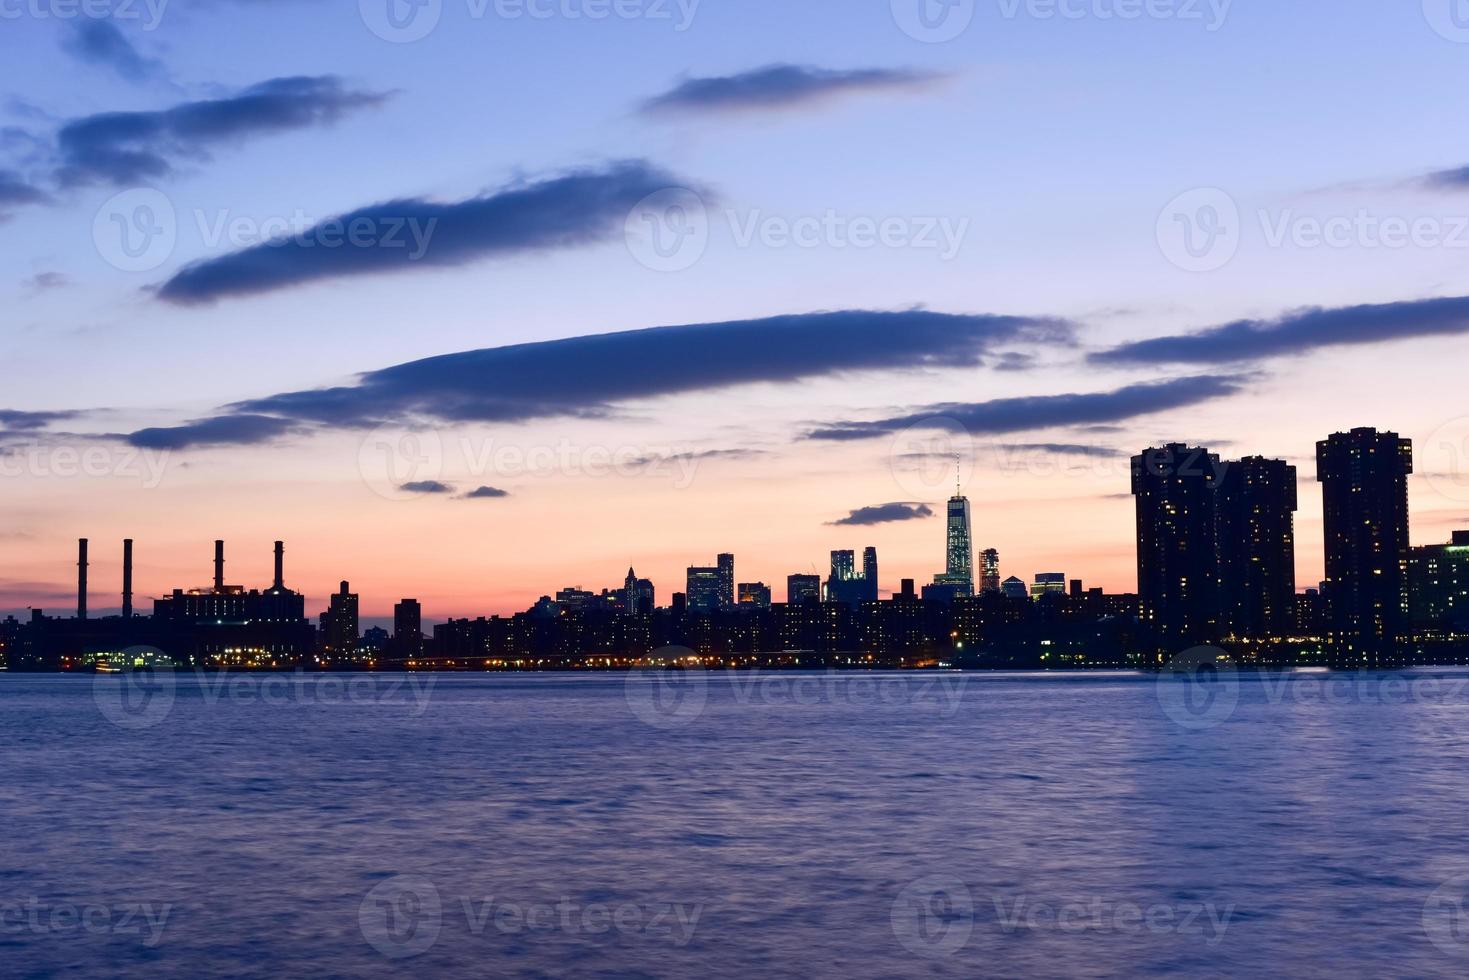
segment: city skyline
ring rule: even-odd
[[[1032,601],[1048,593],[1079,595],[1085,590],[1135,595],[1141,599],[1140,618],[1176,643],[1211,642],[1221,636],[1286,636],[1297,630],[1296,597],[1369,587],[1400,598],[1385,635],[1405,633],[1410,603],[1406,587],[1411,555],[1444,546],[1443,539],[1413,547],[1407,478],[1415,471],[1413,441],[1371,428],[1358,428],[1319,440],[1314,478],[1337,532],[1325,542],[1322,580],[1298,584],[1295,516],[1301,504],[1298,468],[1284,461],[1254,455],[1230,461],[1204,447],[1175,443],[1150,448],[1130,459],[1136,542],[1136,575],[1131,589],[1109,590],[1077,568],[1006,576],[1004,584],[1023,582]],[[794,572],[785,576],[787,604],[809,598],[852,605],[918,594],[946,603],[962,596],[999,593],[1005,566],[997,549],[977,547],[972,538],[970,503],[961,481],[946,504],[941,568],[929,576],[903,576],[898,588],[882,588],[877,547],[864,546],[860,567],[855,548],[832,549],[828,575]],[[659,609],[709,614],[776,602],[772,585],[737,575],[734,552],[721,552],[712,566],[687,565],[680,590],[659,586],[630,567],[619,587],[586,590],[582,580],[542,591],[537,603],[511,613],[531,611],[548,600],[573,609],[585,601],[612,601],[640,614]],[[360,615],[358,596],[343,579],[321,618],[324,638],[341,617],[402,631],[404,619],[423,624],[422,602],[415,598],[394,599],[391,617]],[[214,540],[212,586],[176,587],[156,599],[168,598],[255,595],[261,590],[225,584],[225,540]],[[75,618],[106,618],[119,610],[92,605],[90,539],[80,538],[76,563]],[[121,541],[121,615],[126,618],[135,604],[135,540]],[[1336,633],[1358,631],[1357,624],[1383,605],[1381,597],[1335,609]],[[273,546],[273,579],[266,596],[290,593],[301,617],[309,597],[284,586],[284,541]],[[1393,467],[1376,475],[1362,460],[1383,459]],[[1351,538],[1364,526],[1371,537],[1353,544]],[[450,612],[428,623],[467,618]],[[975,583],[974,566],[980,567],[980,590]],[[1467,532],[1455,529],[1453,545]],[[1353,548],[1367,557],[1348,557]]]
[[[922,508],[941,513],[950,480],[919,470],[923,454],[965,454],[976,543],[1007,555],[1007,575],[1085,566],[1087,579],[1119,591],[1134,577],[1129,505],[1117,487],[1134,447],[1186,440],[1305,466],[1318,433],[1360,422],[1415,440],[1414,525],[1430,543],[1469,517],[1469,421],[1446,400],[1469,348],[1469,301],[1457,295],[1464,150],[1415,93],[1453,89],[1463,53],[1420,10],[1347,3],[1384,70],[1367,90],[1351,65],[1300,57],[1322,27],[1308,10],[1224,5],[1220,18],[1058,19],[985,9],[939,42],[890,6],[751,2],[735,12],[710,4],[665,7],[668,18],[475,17],[453,4],[423,37],[409,41],[355,11],[291,3],[289,38],[271,5],[223,4],[205,19],[176,4],[151,19],[8,18],[12,85],[0,109],[0,244],[15,272],[0,283],[8,393],[0,414],[0,455],[9,517],[0,545],[4,610],[70,605],[69,540],[136,538],[139,592],[171,587],[196,567],[199,538],[292,542],[303,589],[322,604],[349,567],[371,617],[387,620],[393,596],[411,591],[446,615],[526,608],[550,581],[616,581],[629,565],[658,582],[676,582],[689,561],[732,548],[750,555],[749,579],[774,583],[843,546],[852,519],[908,514],[864,530],[883,555],[884,589],[931,574]],[[1305,498],[1296,517],[1300,582],[1323,578],[1321,503]],[[516,91],[546,63],[562,64],[564,82],[518,99],[465,99],[466,92]],[[124,237],[171,213],[173,234],[158,253]],[[971,428],[972,447],[915,423],[939,410]],[[1207,153],[1174,124],[1209,104]],[[369,221],[367,246],[330,234],[337,215]],[[269,557],[250,549],[238,561],[268,582]],[[1382,138],[1356,138],[1365,117]]]

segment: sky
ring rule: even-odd
[[[616,586],[631,565],[668,599],[688,566],[734,551],[739,582],[766,581],[782,599],[787,574],[826,570],[830,549],[878,547],[884,593],[943,569],[943,505],[958,478],[972,501],[976,546],[998,548],[1004,576],[1057,571],[1116,592],[1136,588],[1128,456],[1168,440],[1288,459],[1300,466],[1299,583],[1323,577],[1314,442],[1356,425],[1395,430],[1414,440],[1413,543],[1436,543],[1469,524],[1469,411],[1461,397],[1469,333],[1469,141],[1448,121],[1469,76],[1469,16],[1451,0],[1231,0],[126,0],[0,0],[0,488],[0,612],[73,605],[76,537],[92,540],[92,609],[116,608],[122,538],[135,538],[140,597],[208,583],[213,539],[227,540],[231,583],[269,585],[272,541],[287,541],[287,579],[316,609],[347,579],[372,618],[414,595],[431,619],[518,611],[559,588]]]

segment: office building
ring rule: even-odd
[[[1136,503],[1137,561],[1142,624],[1154,631],[1165,661],[1193,646],[1217,642],[1220,637],[1219,565],[1216,532],[1220,459],[1206,449],[1177,444],[1147,450],[1132,460],[1132,490]]]
[[[1336,433],[1317,445],[1317,476],[1322,485],[1326,559],[1325,602],[1328,637],[1336,663],[1365,667],[1394,661],[1399,654],[1407,617],[1406,565],[1409,548],[1408,477],[1413,471],[1412,442],[1393,433],[1360,427],[1348,433]]]

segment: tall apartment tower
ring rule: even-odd
[[[1217,541],[1219,547],[1223,625],[1226,634],[1240,638],[1289,637],[1294,630],[1296,595],[1294,514],[1298,507],[1297,468],[1282,460],[1249,457],[1225,465],[1219,485]]]
[[[1412,440],[1371,428],[1357,428],[1348,433],[1336,433],[1317,445],[1317,475],[1323,489],[1326,571],[1324,596],[1327,631],[1337,663],[1371,666],[1394,660],[1406,630],[1407,604],[1405,567],[1409,551],[1408,476],[1413,472]]]
[[[1141,621],[1155,630],[1164,644],[1163,652],[1168,658],[1196,645],[1217,642],[1220,635],[1220,574],[1216,536],[1219,458],[1205,449],[1177,443],[1146,451],[1132,460],[1132,491],[1136,500],[1138,578]]]

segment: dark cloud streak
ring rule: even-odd
[[[944,76],[905,69],[873,69],[835,70],[788,64],[777,64],[729,76],[687,79],[670,90],[643,103],[642,112],[652,115],[676,113],[680,114],[780,109],[819,102],[835,96],[871,92],[920,88],[934,83]]]
[[[1133,342],[1089,355],[1093,363],[1122,365],[1193,364],[1209,365],[1246,362],[1265,358],[1305,354],[1321,348],[1375,344],[1413,338],[1469,334],[1469,297],[1442,298],[1339,308],[1305,308],[1271,320],[1242,320],[1190,333]]]

